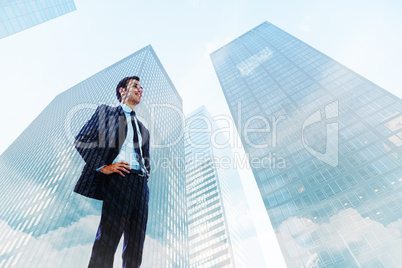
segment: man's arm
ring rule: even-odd
[[[118,173],[125,178],[124,173],[130,173],[130,167],[128,163],[122,161],[114,163],[107,165],[105,161],[104,152],[105,154],[105,148],[101,148],[102,146],[102,141],[100,145],[99,140],[100,134],[104,137],[107,133],[100,133],[100,131],[107,131],[105,128],[105,122],[102,122],[102,120],[106,120],[105,111],[106,106],[102,105],[97,108],[95,112],[91,118],[83,127],[75,139],[75,147],[82,157],[87,164],[92,169],[107,175],[114,173]],[[102,126],[99,124],[103,124]]]
[[[76,149],[87,164],[91,166],[91,169],[96,169],[105,165],[104,158],[102,157],[102,153],[104,148],[99,148],[99,119],[101,111],[103,105],[98,106],[95,112],[89,120],[82,128],[78,134],[75,138],[74,144]]]

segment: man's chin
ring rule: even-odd
[[[132,98],[131,101],[134,105],[138,105],[141,101],[141,98],[139,98],[135,97],[137,98]]]

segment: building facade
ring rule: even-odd
[[[401,137],[402,117],[402,103],[400,99],[291,35],[269,23],[265,22],[214,52],[210,56],[245,150],[248,155],[254,175],[288,267],[398,267],[402,261],[399,251],[402,245],[401,231],[402,203]]]
[[[188,237],[189,259],[190,267],[264,267],[265,265],[258,242],[253,245],[252,253],[245,241],[257,238],[255,227],[251,219],[247,214],[248,208],[247,202],[239,175],[236,168],[229,165],[223,167],[222,162],[230,162],[233,158],[233,154],[223,134],[206,108],[202,106],[186,116],[185,145],[187,193]]]
[[[102,202],[86,198],[72,192],[85,163],[74,147],[74,137],[100,104],[118,105],[115,90],[117,83],[125,76],[139,75],[144,90],[142,102],[136,109],[138,117],[151,132],[151,159],[152,171],[148,185],[150,190],[149,213],[143,260],[143,267],[187,267],[187,252],[186,207],[184,163],[179,163],[174,167],[161,165],[161,161],[184,154],[184,140],[180,139],[184,126],[184,120],[178,111],[182,111],[182,100],[168,76],[151,46],[147,46],[58,95],[0,157],[0,167],[2,171],[0,181],[0,267],[87,267],[99,220]],[[116,267],[121,266],[121,244],[116,253],[115,261]]]
[[[187,203],[188,233],[188,241],[189,261],[190,267],[235,267],[231,238],[228,227],[222,196],[220,183],[218,177],[218,171],[214,163],[214,154],[212,148],[209,143],[211,133],[205,132],[198,132],[199,129],[207,129],[208,126],[205,119],[205,109],[201,108],[186,117],[185,140]],[[193,133],[191,129],[197,129]]]
[[[22,0],[14,0],[10,1],[0,1],[0,39],[13,34],[24,30],[63,15],[76,10],[76,8],[73,0],[45,0],[41,1],[37,0],[32,1]]]

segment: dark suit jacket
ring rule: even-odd
[[[120,106],[116,107],[112,107],[100,104],[91,118],[83,127],[75,139],[75,147],[86,163],[79,179],[74,189],[75,192],[88,197],[96,199],[103,200],[110,179],[109,175],[104,175],[103,173],[96,171],[97,168],[111,164],[118,155],[127,135],[127,121],[124,112]],[[138,119],[138,123],[142,138],[142,142],[141,147],[146,168],[150,174],[150,167],[149,148],[150,138],[149,131]],[[135,146],[139,146],[137,143]]]

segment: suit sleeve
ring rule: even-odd
[[[95,112],[86,124],[82,128],[78,134],[75,138],[74,144],[76,149],[80,154],[83,159],[92,171],[106,164],[105,163],[103,157],[102,148],[99,147],[99,119],[102,108],[102,106],[98,106]]]

